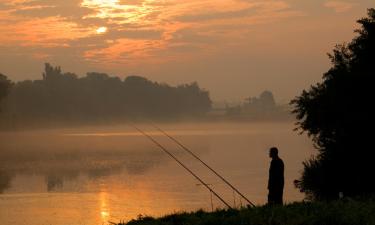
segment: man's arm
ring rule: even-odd
[[[274,170],[275,164],[274,166],[274,161],[272,160],[270,164],[269,173],[268,184],[267,189],[268,187],[268,191],[272,186],[272,183],[274,174]]]

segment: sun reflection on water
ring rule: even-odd
[[[110,219],[110,211],[108,203],[108,192],[105,190],[101,190],[99,194],[100,208],[100,217],[103,223],[107,223]]]

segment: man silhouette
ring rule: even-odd
[[[268,204],[281,204],[283,203],[283,199],[284,177],[284,165],[283,161],[279,158],[278,154],[278,150],[276,147],[272,147],[269,151],[269,157],[272,158],[271,165],[270,163],[269,173],[268,188],[269,192],[268,197]]]

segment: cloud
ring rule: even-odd
[[[39,7],[35,7],[20,9],[13,11],[13,14],[26,17],[41,18],[51,17],[56,16],[60,16],[61,18],[70,19],[79,19],[86,15],[90,13],[94,13],[95,11],[94,9],[90,9],[83,7],[61,6],[37,6]]]
[[[197,14],[187,14],[179,16],[178,15],[175,19],[182,22],[199,22],[212,20],[216,20],[218,19],[223,20],[227,19],[236,18],[246,17],[256,13],[255,8],[253,7],[249,7],[247,8],[238,10],[217,12],[213,12]]]
[[[3,10],[5,10],[9,8],[9,6],[5,3],[0,2],[0,11]]]
[[[288,12],[292,11],[290,5],[283,1],[246,1],[242,0],[241,3],[234,4],[234,2],[231,3],[236,7],[228,5],[223,9],[223,8],[216,9],[212,9],[209,11],[198,12],[194,11],[188,12],[178,16],[174,19],[185,22],[202,22],[212,20],[221,20],[221,21],[230,19],[251,17],[265,13]]]
[[[121,5],[141,5],[147,1],[143,0],[120,0],[119,3]]]
[[[325,7],[333,9],[336,13],[341,13],[346,12],[352,9],[356,4],[354,3],[345,2],[341,1],[328,1],[324,3],[324,5]]]
[[[0,8],[6,9],[0,23],[0,31],[3,35],[0,39],[0,45],[17,48],[19,52],[23,52],[23,48],[33,47],[32,55],[39,57],[48,57],[61,58],[62,53],[66,54],[73,58],[80,57],[84,60],[106,63],[118,62],[120,66],[128,62],[141,64],[149,61],[154,63],[161,60],[167,61],[173,58],[185,59],[195,55],[215,54],[215,50],[230,40],[234,42],[245,39],[249,29],[256,24],[270,23],[288,18],[298,17],[304,14],[291,8],[289,4],[282,0],[221,0],[217,1],[207,0],[167,0],[163,1],[141,0],[98,1],[94,0],[11,0],[5,4],[0,2]],[[107,27],[107,32],[99,35],[95,32],[98,27]]]
[[[97,12],[97,10],[93,8],[82,7],[79,0],[63,0],[65,1],[53,0],[46,1],[40,0],[34,0],[32,1],[24,1],[13,6],[13,10],[11,12],[14,16],[36,18],[59,17],[62,19],[69,21],[79,22],[85,15],[92,14]]]

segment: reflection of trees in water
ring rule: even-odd
[[[22,175],[27,177],[36,175],[44,179],[46,189],[49,191],[60,191],[63,189],[69,189],[71,181],[78,181],[82,178],[97,179],[114,175],[125,174],[132,176],[144,175],[154,168],[167,162],[174,162],[161,151],[156,148],[143,137],[120,137],[90,138],[58,136],[61,132],[50,134],[43,132],[20,133],[5,135],[0,135],[0,142],[4,141],[0,154],[0,164],[2,169],[0,191],[9,187],[10,180],[5,178],[6,176],[2,174]],[[197,141],[196,136],[186,137],[184,142],[193,147],[196,153],[200,153],[207,152],[210,148],[206,142]],[[184,154],[176,149],[173,154]]]
[[[138,153],[136,152],[123,154],[101,153],[100,154],[96,153],[83,155],[80,154],[74,155],[69,154],[69,157],[64,156],[60,157],[55,154],[49,157],[47,153],[41,156],[42,160],[37,160],[34,158],[21,157],[16,160],[2,158],[1,160],[6,169],[0,170],[0,193],[9,188],[12,176],[10,176],[10,171],[15,174],[22,175],[40,175],[44,176],[45,184],[48,192],[51,192],[61,190],[64,186],[64,182],[75,180],[81,175],[87,176],[91,179],[97,179],[117,174],[120,174],[125,171],[131,175],[141,175],[146,173],[156,165],[161,162],[162,154],[156,153]]]
[[[123,170],[123,160],[110,161],[106,160],[100,160],[98,161],[94,161],[89,164],[91,164],[86,172],[89,178],[94,179],[96,179],[104,177],[108,177],[108,176],[121,173]]]
[[[47,185],[47,189],[49,193],[50,192],[63,187],[63,177],[60,176],[56,174],[49,174],[51,175],[47,175],[45,180]]]
[[[146,172],[154,167],[156,163],[156,161],[148,160],[134,160],[126,163],[124,165],[128,173],[132,175],[141,175],[146,173]]]
[[[4,192],[4,191],[10,187],[10,182],[11,184],[12,177],[10,173],[1,169],[0,170],[0,194]]]

